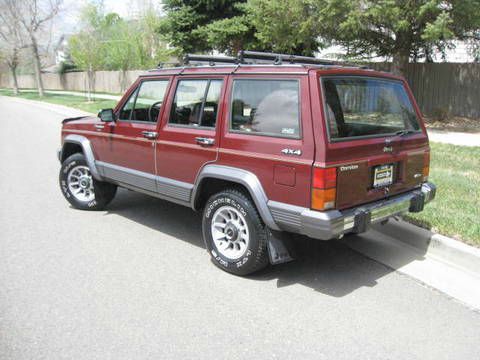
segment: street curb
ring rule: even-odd
[[[480,249],[479,249],[443,235],[437,234],[422,228],[403,220],[396,221],[392,220],[388,225],[377,228],[378,231],[389,235],[396,240],[405,244],[417,252],[425,256],[434,258],[439,261],[446,263],[457,268],[468,272],[480,278]]]

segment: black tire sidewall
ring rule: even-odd
[[[59,179],[60,187],[63,194],[67,201],[74,207],[78,209],[85,210],[99,210],[105,206],[105,202],[98,190],[98,186],[94,181],[94,185],[95,199],[87,202],[78,200],[70,191],[68,185],[68,175],[72,168],[76,166],[88,166],[87,162],[82,154],[77,153],[69,157],[63,162],[60,170]]]
[[[213,196],[208,200],[203,212],[202,223],[203,236],[206,247],[215,265],[228,272],[239,275],[245,275],[256,271],[264,267],[269,263],[266,260],[266,234],[265,227],[258,215],[255,207],[248,199],[234,191],[224,191]],[[249,236],[249,242],[248,247],[244,255],[238,259],[233,260],[224,256],[219,252],[214,243],[211,232],[211,222],[214,214],[221,206],[231,206],[240,212],[244,217],[248,226]]]

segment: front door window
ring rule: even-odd
[[[168,84],[168,80],[156,80],[152,81],[148,80],[141,83],[140,85],[132,94],[121,110],[119,116],[119,120],[130,121],[135,121],[156,123],[158,118],[163,101],[164,96],[166,92]]]

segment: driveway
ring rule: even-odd
[[[12,101],[0,96],[0,197],[2,204],[0,211],[0,359],[298,359],[480,359],[480,314],[442,294],[361,255],[339,242],[323,242],[297,237],[299,257],[295,262],[274,267],[248,278],[235,277],[219,270],[210,263],[200,235],[200,216],[189,209],[122,189],[106,212],[85,212],[72,209],[63,198],[58,187],[59,164],[55,152],[59,144],[61,115],[46,108]]]

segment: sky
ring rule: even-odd
[[[99,2],[102,0],[64,0],[63,4],[63,9],[60,14],[56,17],[55,24],[55,31],[57,36],[61,36],[62,33],[67,34],[75,33],[79,28],[79,17],[82,7],[89,2]],[[130,18],[135,14],[135,10],[141,6],[147,4],[152,4],[160,11],[161,0],[103,0],[103,3],[106,13],[115,12],[123,18]]]

